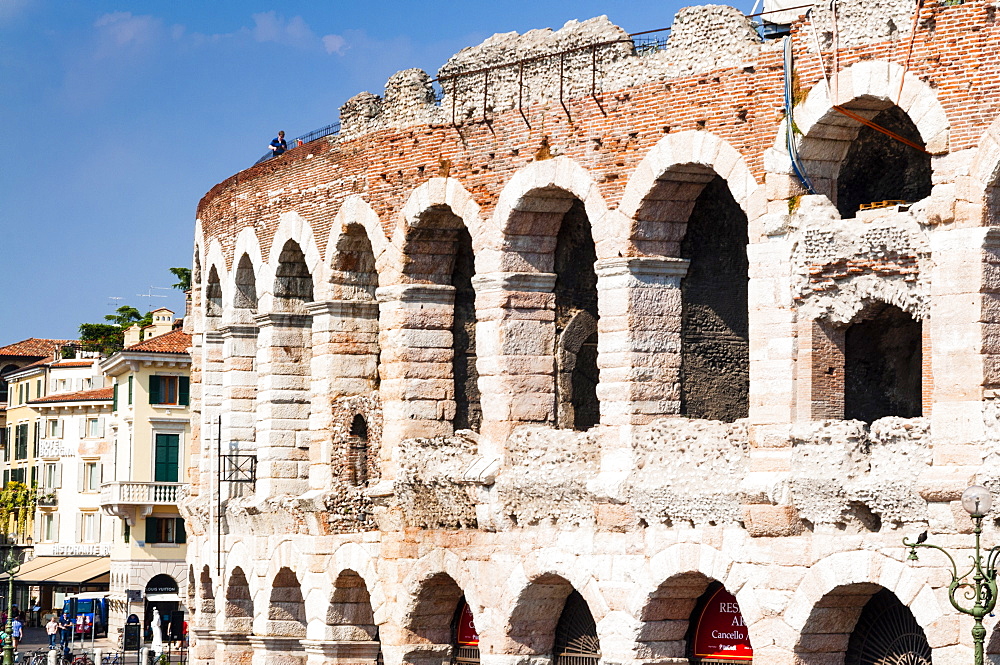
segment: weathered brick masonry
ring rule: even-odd
[[[341,107],[341,132],[240,172],[212,189],[199,204],[195,234],[193,309],[191,488],[184,509],[190,523],[194,658],[235,664],[475,662],[516,665],[564,660],[569,624],[606,663],[667,663],[693,659],[691,626],[715,582],[734,594],[758,663],[859,663],[859,629],[893,636],[884,607],[910,618],[923,646],[907,662],[959,663],[970,658],[969,624],[950,607],[941,559],[906,562],[901,537],[927,530],[934,541],[967,548],[970,523],[957,499],[973,481],[1000,490],[1000,344],[1000,236],[1000,29],[994,4],[847,0],[833,14],[825,3],[791,26],[791,70],[781,41],[761,42],[749,21],[732,7],[692,7],[679,12],[665,48],[645,50],[603,17],[551,31],[498,35],[455,56],[439,70],[440,102],[427,73],[409,69],[391,77],[382,96],[360,93]],[[223,535],[216,541],[219,439],[258,459],[256,485],[221,484]],[[476,649],[455,642],[462,603],[468,603],[480,641]],[[786,117],[785,82],[790,83],[794,121]],[[996,541],[997,524],[988,519],[986,541]],[[793,171],[795,156],[814,192]],[[883,199],[906,202],[860,210]]]

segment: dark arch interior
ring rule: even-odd
[[[378,339],[379,323],[379,310],[374,298],[378,284],[378,277],[375,258],[371,243],[366,231],[362,225],[353,223],[346,226],[337,243],[337,253],[332,267],[331,284],[334,298],[366,304],[357,306],[357,320],[366,322],[368,330],[356,334],[357,343],[354,347],[356,354],[369,356],[369,360],[358,378],[366,380],[367,387],[377,388],[379,383],[379,368],[380,348]]]
[[[304,255],[298,244],[290,240],[285,243],[280,255],[275,275],[274,294],[277,311],[292,312],[305,312],[304,304],[313,300],[313,288],[312,277],[306,264]]]
[[[554,259],[555,284],[556,334],[558,340],[578,312],[588,312],[595,322],[599,317],[598,309],[597,278],[595,268],[597,257],[591,226],[582,201],[575,198],[562,219],[556,239]],[[559,427],[584,431],[597,424],[601,418],[596,390],[599,379],[597,359],[597,334],[595,330],[574,353],[574,367],[571,373],[571,385],[567,391],[560,387],[560,400],[568,396],[572,409],[572,418],[559,423]],[[567,349],[560,348],[557,352],[561,356]]]
[[[861,205],[886,200],[918,201],[928,196],[931,190],[931,159],[929,154],[920,151],[866,125],[862,124],[842,163],[837,180],[837,206],[843,218],[853,217]],[[925,145],[917,128],[903,110],[896,106],[891,106],[873,117],[871,122],[919,145]]]
[[[885,589],[881,589],[871,597],[862,610],[849,640],[844,660],[845,665],[880,665],[884,663],[906,663],[910,665],[931,665],[931,651],[924,630],[916,621],[908,607],[902,604],[893,593]]]
[[[254,604],[247,579],[241,568],[237,567],[233,571],[230,577],[225,596],[225,622],[228,630],[243,632],[248,635],[251,631],[254,612]]]
[[[868,309],[845,331],[845,379],[844,410],[845,418],[870,422],[886,416],[917,417],[922,414],[922,325],[897,307],[880,303]]]
[[[253,266],[249,256],[245,253],[241,258],[236,269],[235,282],[234,307],[242,309],[248,309],[254,312],[257,310],[257,301],[256,280]]]
[[[681,257],[690,260],[690,265],[681,285],[682,298],[681,411],[686,416],[730,422],[748,416],[749,378],[747,218],[722,178],[714,176],[703,188],[694,205],[680,249]]]
[[[478,665],[480,661],[480,653],[478,645],[467,644],[462,641],[463,635],[476,632],[471,610],[464,596],[458,602],[452,623],[452,644],[454,648],[452,662],[456,665]],[[465,626],[464,623],[471,623],[471,626]]]
[[[363,578],[354,571],[346,570],[338,576],[327,612],[326,624],[336,628],[336,636],[338,640],[369,641],[378,639],[378,631],[374,618],[369,592]]]
[[[600,659],[600,647],[594,618],[585,600],[579,592],[574,589],[567,597],[556,627],[553,654],[555,665],[596,665]]]
[[[220,317],[222,313],[222,290],[219,276],[216,267],[212,265],[206,287],[205,294],[205,298],[206,316],[213,318]]]
[[[417,596],[415,609],[412,613],[409,628],[420,640],[435,644],[452,644],[452,635],[454,616],[460,600],[464,595],[454,580],[446,573],[438,573],[427,579],[423,584]]]
[[[273,631],[278,635],[305,637],[305,614],[304,601],[298,579],[294,572],[286,567],[282,567],[273,580],[268,611],[268,619],[272,622],[278,622],[280,629]]]
[[[352,420],[348,442],[347,459],[347,467],[348,481],[351,485],[358,486],[365,485],[369,478],[369,439],[367,422],[361,414],[356,414]]]

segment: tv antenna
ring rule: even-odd
[[[169,287],[160,287],[150,286],[148,291],[144,294],[137,294],[136,293],[137,297],[153,299],[151,298],[167,298],[167,295],[155,294],[151,292],[154,290],[173,290]]]

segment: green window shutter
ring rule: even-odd
[[[112,411],[117,413],[118,409],[118,401],[119,385],[117,381],[113,385],[113,400]]]
[[[155,434],[154,482],[177,482],[179,465],[179,434]]]
[[[149,404],[159,404],[161,403],[160,377],[155,375],[150,376],[149,387]]]
[[[134,376],[130,374],[128,377],[128,405],[133,405],[133,384]]]
[[[145,521],[145,542],[148,544],[157,543],[158,522],[158,518],[152,517],[147,517]]]
[[[30,475],[30,484],[29,486],[33,489],[37,487],[37,483],[38,467],[32,465]]]
[[[3,473],[3,485],[5,486],[9,483],[10,479],[10,471],[8,470],[4,470]]]
[[[190,381],[189,377],[183,376],[179,378],[179,404],[185,406],[189,405],[190,397]]]
[[[183,518],[176,518],[175,526],[176,530],[176,535],[175,542],[181,544],[186,543],[186,535],[185,524]]]

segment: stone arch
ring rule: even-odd
[[[216,607],[214,583],[208,565],[205,565],[200,572],[197,582],[198,595],[197,593],[198,611],[205,621],[213,622],[216,611]],[[191,569],[193,574],[193,565]]]
[[[685,131],[663,137],[645,156],[630,176],[618,207],[628,225],[624,230],[627,241],[627,255],[679,256],[680,243],[685,234],[688,217],[705,184],[716,175],[724,180],[733,198],[751,222],[764,214],[766,202],[763,189],[754,177],[741,153],[726,141],[711,132],[699,131]]]
[[[440,410],[446,414],[453,414],[450,419],[454,429],[479,429],[481,414],[476,351],[476,311],[474,239],[481,231],[479,206],[457,181],[447,178],[435,178],[413,191],[401,214],[401,225],[394,237],[399,243],[403,259],[401,280],[409,286],[400,294],[404,301],[419,295],[421,315],[417,325],[423,330],[432,331],[443,339],[450,335],[450,368],[442,362],[433,374],[450,381],[450,386],[441,380],[442,388],[454,398]]]
[[[334,266],[337,259],[339,238],[350,226],[355,224],[363,228],[375,259],[375,271],[378,276],[378,285],[383,286],[396,283],[401,269],[401,258],[398,249],[389,242],[378,215],[360,195],[351,195],[345,199],[333,221],[330,239],[327,245],[327,255],[324,263],[331,270],[337,270]]]
[[[208,271],[208,275],[205,282],[204,295],[205,310],[204,315],[206,330],[216,330],[222,318],[223,310],[223,297],[222,278],[216,265],[211,265]]]
[[[545,236],[554,238],[559,224],[553,220],[565,213],[574,198],[581,201],[592,227],[594,237],[602,239],[597,245],[597,258],[610,258],[617,255],[616,230],[610,218],[608,207],[595,181],[588,171],[568,157],[558,157],[550,160],[532,162],[518,171],[504,187],[498,198],[491,222],[486,225],[475,248],[477,253],[476,273],[481,274],[497,271],[510,272],[548,272],[536,265],[539,259],[538,245],[533,244],[538,234],[525,233],[536,223],[547,229]]]
[[[232,305],[234,309],[245,310],[252,314],[257,313],[258,295],[257,290],[256,269],[248,253],[243,253],[235,264],[233,275],[233,298]]]
[[[730,557],[721,551],[710,546],[691,543],[682,543],[669,547],[655,555],[641,571],[638,589],[628,601],[629,614],[639,619],[638,637],[635,646],[641,652],[663,657],[686,658],[689,623],[698,601],[713,581],[720,583],[728,592],[735,595],[752,644],[760,643],[761,624],[766,618],[761,611],[752,587],[746,583],[746,577]]]
[[[257,275],[259,306],[260,312],[278,312],[283,311],[280,294],[275,293],[275,287],[279,280],[279,269],[282,263],[286,263],[286,270],[292,265],[297,266],[295,270],[297,274],[281,276],[292,279],[301,300],[302,292],[312,289],[311,298],[316,301],[324,296],[322,286],[324,282],[325,270],[310,224],[300,215],[294,212],[287,212],[280,215],[278,227],[272,239],[266,263],[261,265]],[[293,260],[287,253],[283,259],[282,254],[294,247],[297,251]],[[305,311],[304,307],[296,307],[302,311]]]
[[[595,630],[606,612],[604,602],[595,602],[592,587],[575,585],[566,577],[553,572],[548,572],[534,576],[517,591],[507,623],[509,627],[503,638],[506,642],[503,653],[530,656],[542,656],[552,653],[556,640],[556,631],[568,598],[575,593],[585,604],[595,623]]]
[[[326,634],[323,639],[342,641],[375,643],[369,658],[374,659],[377,653],[377,644],[379,633],[375,619],[368,588],[363,576],[350,569],[344,569],[337,576],[333,584],[333,588],[328,600],[325,620]]]
[[[933,89],[913,73],[905,72],[900,65],[884,61],[868,60],[849,66],[836,75],[829,91],[824,83],[814,86],[803,103],[795,109],[795,122],[800,131],[799,152],[807,174],[817,192],[837,203],[838,178],[843,164],[862,126],[859,122],[840,113],[833,106],[839,106],[869,120],[879,117],[879,124],[895,125],[903,121],[893,117],[895,107],[916,132],[915,137],[932,156],[946,154],[949,146],[950,122]],[[925,177],[914,172],[922,181],[913,191],[925,198],[930,192],[930,174]],[[783,127],[776,138],[775,149],[787,155]],[[907,133],[907,126],[904,122],[896,133]]]
[[[274,280],[271,293],[273,311],[300,314],[305,313],[307,303],[312,302],[315,298],[314,274],[309,270],[305,256],[300,245],[294,240],[289,239],[283,245],[274,265]]]
[[[791,630],[779,635],[775,645],[802,655],[816,648],[812,642],[831,642],[830,638],[820,639],[817,635],[849,635],[864,605],[874,592],[881,588],[891,591],[902,604],[910,608],[916,621],[923,629],[932,648],[951,645],[958,638],[925,575],[928,569],[912,567],[882,554],[868,551],[852,551],[830,555],[811,566],[792,595],[784,613],[784,620]],[[846,637],[841,640],[840,651],[846,650]]]
[[[345,543],[336,549],[332,557],[331,565],[327,567],[327,577],[331,596],[339,576],[345,571],[350,571],[361,577],[368,592],[375,624],[380,625],[384,624],[390,620],[389,611],[389,603],[386,597],[382,582],[375,568],[374,560],[369,550],[357,543]]]
[[[413,609],[406,614],[410,617],[403,625],[410,635],[409,641],[414,644],[438,645],[450,649],[452,638],[452,623],[460,601],[465,595],[462,588],[448,573],[439,571],[420,580],[409,604]]]

